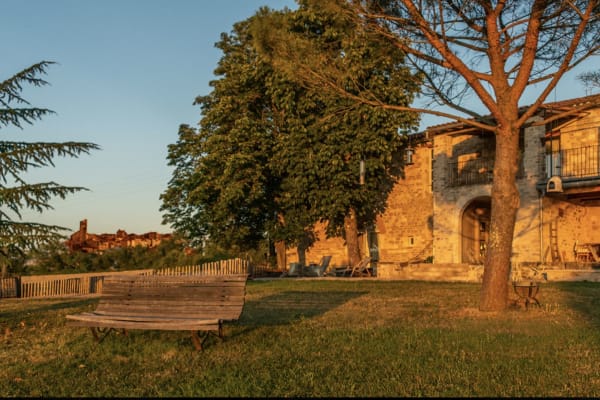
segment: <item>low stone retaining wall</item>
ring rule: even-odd
[[[432,264],[428,263],[416,264],[384,263],[380,263],[377,267],[377,276],[379,279],[400,280],[416,280],[433,281],[456,282],[481,282],[483,274],[483,265],[457,264]],[[536,270],[526,267],[521,267],[521,273],[518,280],[527,279],[533,279],[541,281],[553,282],[562,281],[577,281],[600,282],[600,270],[590,269],[558,269],[555,267],[550,267],[538,266]]]
[[[481,282],[483,271],[483,267],[479,265],[459,264],[433,264],[429,263],[411,264],[389,263],[379,263],[377,266],[377,276],[379,279],[402,280],[450,281],[451,282]]]
[[[570,270],[550,270],[544,271],[547,277],[547,281],[581,281],[596,282],[600,282],[600,270]]]

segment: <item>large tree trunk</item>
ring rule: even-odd
[[[491,215],[490,231],[484,268],[483,281],[480,297],[480,311],[501,311],[506,309],[508,305],[508,289],[512,246],[516,217],[519,206],[520,197],[516,182],[516,175],[518,170],[519,130],[506,125],[499,124],[496,140],[496,151],[492,190]]]
[[[351,266],[357,265],[361,260],[358,226],[355,209],[351,208],[349,214],[345,218],[344,224],[345,236],[349,262]]]
[[[285,270],[286,268],[287,261],[286,260],[286,245],[285,241],[281,240],[280,241],[276,241],[274,245],[275,246],[275,250],[278,270]]]
[[[298,260],[299,264],[302,266],[306,266],[306,252],[307,246],[303,243],[302,242],[297,246]]]

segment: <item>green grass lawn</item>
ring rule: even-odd
[[[232,396],[288,397],[315,396],[600,396],[600,283],[555,283],[543,285],[538,297],[542,308],[516,309],[500,314],[478,312],[479,284],[416,282],[388,282],[372,280],[300,280],[291,278],[269,281],[248,281],[245,310],[240,321],[225,326],[226,340],[209,339],[203,352],[195,352],[188,332],[131,331],[129,336],[111,335],[97,345],[88,329],[67,327],[65,315],[95,308],[97,299],[0,300],[0,392],[2,396],[83,396],[122,397],[193,396],[197,397]]]

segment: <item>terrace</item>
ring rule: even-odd
[[[550,190],[550,192],[560,193],[567,190],[567,195],[571,194],[574,195],[576,191],[580,194],[590,192],[596,192],[600,185],[600,145],[589,145],[576,148],[563,149],[551,152],[546,154],[546,176],[544,180],[540,181],[537,185],[540,190],[548,189],[546,187],[549,179],[553,177],[560,177],[562,186],[560,189]]]

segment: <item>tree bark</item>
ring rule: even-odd
[[[286,260],[286,245],[285,241],[282,240],[280,241],[275,242],[275,250],[277,262],[277,266],[278,270],[285,270],[286,268],[287,261]]]
[[[512,251],[512,244],[517,213],[519,207],[520,197],[516,182],[516,176],[518,169],[517,163],[519,151],[519,130],[509,125],[499,124],[496,136],[496,153],[491,198],[491,213],[490,232],[484,266],[483,282],[480,297],[480,311],[501,311],[506,309],[508,305],[508,288],[510,269],[510,262]]]
[[[297,246],[298,260],[298,261],[301,266],[306,266],[306,251],[307,247],[305,244],[301,243]]]
[[[357,265],[361,260],[360,247],[359,240],[358,225],[356,215],[356,211],[352,208],[351,208],[348,215],[345,218],[344,224],[345,236],[349,262],[351,266]]]

